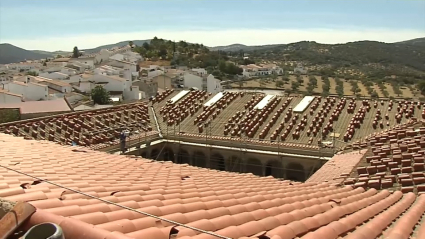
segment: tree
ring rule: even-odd
[[[276,80],[276,84],[275,82],[277,88],[281,88],[284,84],[283,81],[279,80],[277,82]]]
[[[47,66],[47,64],[45,60],[43,63],[43,66]]]
[[[110,95],[108,91],[102,86],[98,85],[92,90],[91,94],[92,100],[93,100],[95,104],[106,104],[110,103]]]
[[[80,55],[80,53],[77,46],[75,46],[73,50],[73,53],[72,58],[78,58]]]
[[[129,46],[132,47],[133,47],[134,44],[133,41],[129,41]]]
[[[145,42],[144,42],[142,46],[144,47],[142,48],[146,48],[144,49],[148,50],[150,49],[150,47],[149,43]]]

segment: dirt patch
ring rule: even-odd
[[[142,67],[149,67],[150,65],[165,66],[170,66],[171,64],[171,62],[166,60],[162,60],[158,61],[144,61],[139,63],[139,66]]]
[[[362,82],[359,81],[358,84],[358,86],[360,90],[360,94],[363,96],[370,96],[368,93],[367,89]]]
[[[344,95],[354,95],[351,89],[352,87],[350,83],[350,82],[347,81],[343,79],[341,79],[343,82],[343,89]]]
[[[336,82],[334,78],[329,77],[330,85],[330,94],[337,94],[336,91]]]
[[[11,211],[16,204],[16,202],[13,202],[5,200],[0,198],[0,219],[4,217],[9,211]]]
[[[317,79],[317,86],[314,90],[314,92],[321,93],[323,92],[323,81],[321,77],[317,76],[314,77]]]
[[[384,97],[384,96],[381,90],[377,84],[374,84],[372,87],[373,90],[377,93],[379,97]]]
[[[403,99],[404,98],[413,98],[414,96],[414,95],[411,91],[407,86],[402,86],[404,87],[400,87],[400,89],[402,92]]]

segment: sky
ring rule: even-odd
[[[0,0],[0,43],[9,43],[26,49],[54,51],[58,50],[71,51],[74,46],[85,49],[122,41],[151,39],[155,36],[171,40],[184,40],[209,46],[227,45],[237,43],[249,45],[256,45],[288,43],[306,40],[324,43],[342,43],[363,40],[373,40],[387,42],[396,42],[425,36],[425,0],[75,0],[71,1],[61,0]]]

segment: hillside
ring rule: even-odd
[[[100,51],[102,49],[109,49],[115,47],[121,47],[125,46],[129,44],[130,40],[126,41],[124,41],[112,44],[104,45],[94,48],[89,49],[85,49],[81,50],[83,51],[87,54],[95,53]],[[150,40],[133,40],[133,44],[138,45],[143,45],[143,43],[148,42],[149,44]]]
[[[39,54],[41,54],[48,55],[52,57],[55,57],[59,55],[66,55],[71,54],[71,52],[61,51],[56,51],[52,52],[40,50],[33,50],[31,51]]]
[[[231,44],[233,45],[221,46],[209,47],[209,50],[214,51],[224,51],[231,52],[242,51],[240,50],[245,51],[262,50],[280,46],[284,46],[284,44],[277,44],[267,45],[253,46],[249,46],[241,44]]]
[[[50,57],[49,55],[38,53],[20,48],[10,44],[4,43],[5,44],[0,44],[0,64],[3,64],[14,63],[26,60],[33,60],[44,59]]]
[[[393,75],[408,77],[419,79],[425,78],[425,47],[418,44],[385,43],[372,41],[366,41],[352,42],[344,44],[335,44],[335,45],[304,41],[265,49],[261,51],[255,50],[250,52],[252,57],[258,59],[275,61],[300,62],[311,69],[315,69],[322,74],[331,75],[338,71],[359,71],[364,77],[373,78],[381,78]],[[353,78],[348,73],[347,78]]]
[[[418,38],[410,40],[399,42],[397,43],[400,44],[406,44],[418,46],[422,46],[425,47],[425,37],[421,38]]]

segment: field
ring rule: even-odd
[[[282,77],[279,77],[275,80],[270,78],[254,79],[246,81],[243,81],[242,88],[274,89],[278,89],[282,90],[291,89],[293,82],[297,82],[296,76],[292,75],[288,77],[290,81],[283,81],[283,87],[276,87],[276,81],[282,80]],[[385,89],[388,93],[389,97],[399,98],[414,99],[418,99],[422,97],[420,93],[414,90],[416,86],[406,86],[400,87],[402,94],[398,95],[395,92],[392,85],[388,83],[384,83]],[[309,83],[309,76],[302,76],[302,82],[299,86],[297,90],[290,93],[303,93],[307,92],[307,87]],[[355,95],[352,90],[352,86],[350,82],[345,80],[341,79],[343,84],[343,91],[345,96],[351,96]],[[372,96],[368,93],[367,88],[362,82],[358,81],[357,85],[360,91],[358,94],[361,97],[369,97]],[[313,92],[317,94],[321,94],[323,90],[323,79],[319,76],[315,76],[317,80],[317,85],[314,89]],[[330,87],[329,93],[333,95],[337,94],[336,87],[336,83],[335,79],[330,77],[329,79]],[[383,98],[385,97],[383,92],[376,83],[370,87],[377,93],[378,97]],[[232,83],[230,86],[233,88],[241,88],[241,83]]]

